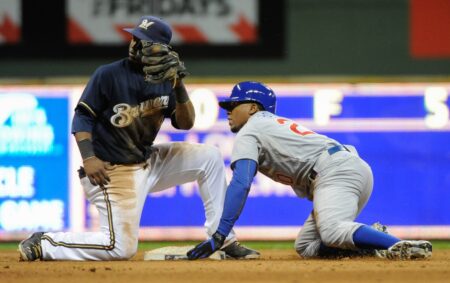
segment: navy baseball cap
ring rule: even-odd
[[[151,16],[142,16],[135,28],[124,28],[124,30],[130,33],[139,39],[157,43],[169,44],[171,40],[172,36],[172,32],[170,26],[166,22],[161,19],[157,17]]]

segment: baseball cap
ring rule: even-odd
[[[140,39],[149,41],[157,43],[169,44],[172,37],[172,32],[170,26],[166,22],[161,19],[157,17],[151,16],[144,16],[140,18],[140,19],[137,25],[133,28],[124,28],[124,30],[130,33]]]

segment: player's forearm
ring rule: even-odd
[[[239,160],[235,163],[235,167],[233,172],[233,176],[226,193],[224,208],[217,232],[224,236],[228,236],[235,223],[239,217],[246,202],[253,178],[256,172],[257,163],[254,160]]]
[[[195,114],[194,109],[191,102],[189,100],[187,103],[181,104],[177,103],[176,108],[175,117],[178,127],[181,129],[187,130],[192,128],[194,124],[195,120]]]
[[[180,129],[190,129],[194,125],[195,117],[195,113],[194,108],[190,100],[184,84],[181,82],[174,87],[176,102],[176,109],[175,116],[177,124]]]
[[[95,157],[95,155],[92,143],[92,136],[90,132],[78,132],[74,134],[83,162],[93,157]]]

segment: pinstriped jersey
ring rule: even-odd
[[[256,161],[258,165],[258,171],[275,181],[291,186],[299,197],[307,197],[309,184],[308,176],[319,155],[332,146],[340,144],[338,142],[324,135],[318,134],[298,124],[291,120],[278,116],[266,111],[259,111],[253,115],[240,130],[237,135],[234,144],[231,161],[233,163],[238,160],[243,159],[250,159]]]

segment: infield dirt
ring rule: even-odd
[[[143,251],[138,253],[131,261],[109,262],[19,262],[17,251],[0,251],[0,282],[10,283],[23,282],[40,282],[51,283],[58,282],[69,283],[73,282],[82,283],[123,282],[127,283],[148,282],[291,282],[406,282],[450,282],[450,250],[439,250],[434,252],[432,258],[428,260],[400,261],[393,261],[371,258],[358,258],[335,260],[305,260],[298,257],[293,250],[261,250],[263,259],[243,261],[230,260],[216,261],[211,260],[195,261],[143,261]]]

